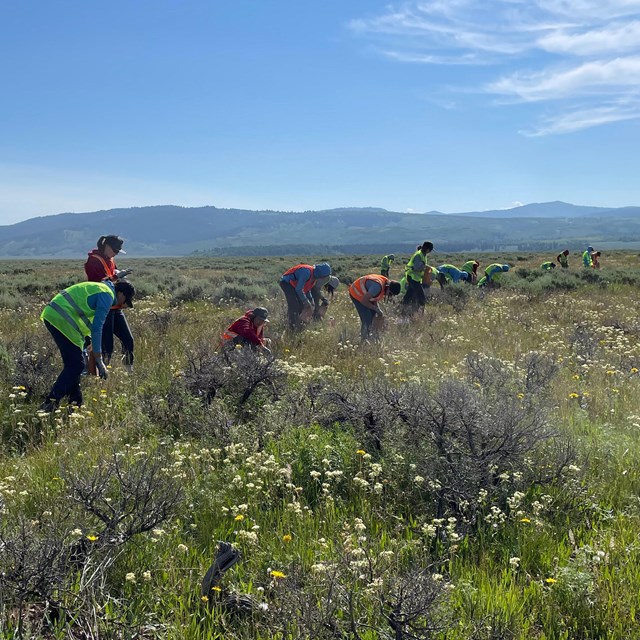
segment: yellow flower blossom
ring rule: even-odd
[[[570,393],[568,397],[571,398],[578,398],[579,396],[579,394],[574,392],[572,393]]]
[[[366,453],[367,452],[361,449],[360,449],[356,451],[357,456],[358,455],[364,456]]]
[[[285,534],[282,538],[283,542],[287,543],[292,541],[292,536],[289,534]]]
[[[270,573],[271,576],[277,579],[283,579],[287,577],[283,572],[275,570],[272,570]]]
[[[201,597],[201,600],[206,603],[206,602],[210,601],[209,600],[208,596],[205,595]]]
[[[519,399],[523,399],[524,397],[524,393],[518,393],[517,396]]]
[[[212,586],[210,591],[221,592],[221,587],[219,586]]]
[[[551,577],[549,577],[545,579],[545,582],[549,584],[553,584],[557,582],[557,580]]]
[[[529,518],[523,517],[525,518],[521,518],[520,522],[525,523],[529,523],[531,522]]]
[[[88,535],[86,536],[87,540],[88,540],[92,542],[98,540],[98,536],[92,535]]]
[[[244,519],[244,515],[243,514],[239,514],[235,516],[234,520],[237,521],[242,521]]]

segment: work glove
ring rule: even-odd
[[[97,371],[100,378],[104,380],[108,379],[108,374],[106,366],[101,358],[96,357],[95,362]]]
[[[130,274],[133,271],[130,269],[125,269],[123,270],[117,270],[115,271],[115,275],[117,279],[121,279],[126,278],[126,276]]]

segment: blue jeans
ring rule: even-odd
[[[83,399],[80,384],[81,375],[84,369],[84,362],[82,349],[73,343],[56,328],[45,320],[45,326],[52,336],[60,352],[63,362],[63,368],[47,397],[47,400],[52,400],[57,403],[67,395],[70,403],[75,403],[82,406]]]

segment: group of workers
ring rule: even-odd
[[[600,269],[600,263],[601,251],[596,251],[592,246],[588,246],[582,255],[582,263],[584,268]],[[557,265],[564,269],[569,269],[568,257],[571,252],[567,249],[566,249],[556,257],[556,261],[546,261],[541,264],[541,269],[548,271],[555,269]]]
[[[69,287],[55,296],[44,308],[41,318],[56,343],[63,361],[63,369],[41,407],[42,411],[54,411],[66,396],[70,403],[82,404],[81,376],[90,372],[106,379],[114,348],[114,336],[121,341],[125,368],[132,371],[134,359],[134,340],[123,310],[132,307],[136,289],[126,278],[132,270],[118,270],[114,259],[123,249],[124,240],[115,234],[98,238],[96,249],[91,250],[84,265],[87,281]],[[358,278],[349,285],[349,295],[360,319],[362,341],[377,337],[384,322],[384,312],[380,302],[403,293],[402,304],[416,310],[425,306],[427,289],[436,281],[441,287],[460,282],[487,288],[498,287],[503,274],[509,271],[510,264],[490,263],[479,278],[480,261],[469,259],[459,268],[452,264],[428,265],[428,257],[434,247],[433,243],[425,241],[418,246],[407,262],[401,280],[393,280],[388,277],[395,258],[394,254],[382,256],[379,274],[371,273]],[[279,283],[286,299],[288,325],[291,330],[298,330],[311,320],[321,320],[327,312],[330,300],[340,283],[328,262],[313,264],[300,263],[282,273]],[[246,345],[271,355],[269,339],[265,337],[264,330],[269,321],[269,311],[264,307],[257,307],[246,312],[226,329],[221,338],[223,349]],[[583,254],[584,267],[599,268],[599,254],[590,245]],[[568,269],[568,249],[557,255],[557,263]],[[555,262],[545,262],[540,266],[544,269],[555,269]]]

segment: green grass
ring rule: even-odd
[[[596,275],[578,268],[578,256],[572,256],[569,273],[540,273],[541,255],[480,257],[483,263],[512,259],[515,266],[501,289],[487,292],[464,286],[434,292],[425,314],[407,320],[396,302],[387,304],[388,328],[380,344],[360,345],[358,319],[344,286],[337,292],[326,320],[295,336],[286,329],[284,303],[276,279],[296,258],[127,260],[142,297],[127,314],[136,340],[136,365],[131,376],[115,361],[108,381],[84,379],[85,408],[48,417],[36,410],[59,368],[58,352],[38,319],[40,308],[57,289],[82,278],[81,267],[69,261],[0,261],[0,638],[65,638],[261,638],[336,637],[334,628],[353,638],[412,637],[393,630],[390,619],[415,611],[412,634],[422,638],[636,638],[640,585],[638,530],[640,515],[640,324],[637,319],[640,257],[630,252],[611,252]],[[215,355],[221,331],[241,313],[255,304],[267,306],[273,319],[268,328],[280,372],[241,403],[242,385],[260,363],[237,353],[228,365]],[[146,506],[138,499],[111,531],[81,497],[80,487],[91,486],[106,510],[139,491],[152,464],[158,466],[146,497],[157,524],[126,529]],[[242,551],[242,560],[224,575],[221,592],[202,602],[199,584],[213,558],[218,540],[229,540]],[[43,623],[43,587],[17,578],[49,552],[49,596],[68,611],[56,624]],[[335,270],[345,282],[377,269],[378,256],[332,258]],[[243,616],[231,613],[219,601],[230,592],[250,595],[265,608]],[[218,374],[216,396],[208,406],[193,390],[212,373]],[[547,378],[527,386],[527,367],[534,351]],[[82,539],[90,560],[74,565],[65,554]],[[511,447],[509,455],[484,465],[490,446]],[[513,421],[512,440],[497,443],[496,430]],[[435,256],[431,263],[462,262],[463,255]],[[483,378],[469,378],[470,361],[484,368]],[[161,500],[173,495],[177,498],[159,518]],[[98,472],[118,471],[101,486]],[[29,562],[17,563],[17,548]]]

